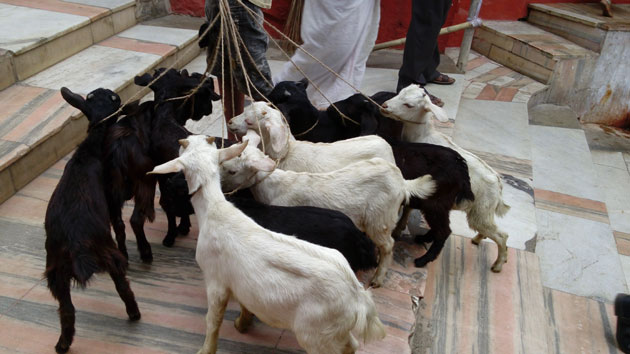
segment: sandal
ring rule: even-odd
[[[444,105],[444,103],[439,97],[432,95],[427,92],[430,98],[432,103],[439,107],[443,107]]]
[[[442,74],[440,73],[437,77],[430,81],[432,83],[438,84],[441,85],[449,85],[453,84],[456,80],[454,78],[447,76],[449,75]]]

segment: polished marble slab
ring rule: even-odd
[[[122,87],[137,74],[148,69],[160,61],[161,57],[157,55],[108,47],[96,45],[88,48],[79,53],[24,81],[28,85],[53,89],[59,89],[64,85],[73,91],[82,94],[86,94],[98,87],[103,87],[111,89],[117,89]]]
[[[90,21],[89,17],[75,15],[11,5],[0,3],[0,48],[9,50],[15,53],[20,53],[37,45],[42,42],[60,35],[78,27],[88,24]],[[25,23],[37,23],[37,25],[24,26]]]
[[[602,201],[604,197],[597,186],[597,176],[592,163],[591,156],[583,130],[538,126],[532,125],[529,129],[532,149],[533,183],[535,188],[557,192],[591,200]]]
[[[602,150],[591,149],[591,152],[593,163],[597,165],[602,165],[619,169],[628,170],[627,166],[624,159],[623,152],[618,151],[614,151]]]
[[[150,42],[167,44],[175,46],[181,49],[182,47],[198,37],[198,31],[176,28],[162,27],[142,25],[139,24],[116,35],[120,37],[133,39]]]
[[[429,93],[440,98],[444,103],[443,109],[445,110],[449,119],[456,119],[458,114],[458,110],[460,106],[460,102],[464,88],[469,84],[462,74],[445,73],[456,80],[452,85],[441,85],[430,83],[425,86],[425,87]]]
[[[543,286],[580,296],[588,297],[606,301],[612,301],[617,293],[628,291],[624,274],[622,270],[611,228],[608,224],[545,210],[537,209],[536,213],[538,228],[536,244],[536,253],[539,257]]]
[[[521,159],[531,160],[531,149],[528,131],[528,124],[527,105],[520,103],[484,101],[480,100],[462,99],[456,121],[454,133],[454,141],[463,148],[498,154]]]
[[[106,9],[114,10],[132,5],[135,2],[132,0],[63,0],[66,2],[81,4],[90,6],[108,8]]]
[[[416,333],[412,339],[412,348],[418,353],[485,353],[489,354],[528,353],[550,353],[549,329],[544,320],[547,314],[542,293],[543,289],[539,276],[539,268],[536,255],[529,252],[517,251],[512,248],[508,249],[508,260],[501,273],[491,273],[490,268],[496,254],[496,246],[485,242],[478,246],[472,245],[468,239],[452,235],[447,242],[439,259],[429,265],[429,276],[424,298],[420,301],[417,311]]]

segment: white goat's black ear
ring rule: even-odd
[[[303,78],[303,79],[297,82],[296,83],[297,86],[303,88],[305,90],[308,86],[308,80],[307,78]]]

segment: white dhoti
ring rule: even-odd
[[[301,28],[301,37],[304,43],[302,47],[309,53],[327,65],[340,76],[359,89],[365,72],[366,63],[377,36],[380,17],[380,0],[306,0],[304,4]],[[292,61],[305,73],[310,82],[307,92],[312,103],[319,108],[326,108],[329,104],[329,100],[333,102],[344,99],[355,93],[355,90],[302,51],[298,49],[292,57]],[[305,76],[290,62],[286,62],[281,71],[272,76],[274,83],[290,80],[294,81],[301,80]],[[326,99],[313,86],[319,87]]]

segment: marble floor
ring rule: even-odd
[[[544,123],[532,117],[526,101],[545,86],[472,52],[465,74],[453,74],[457,81],[453,86],[428,85],[427,89],[444,100],[450,121],[437,126],[462,146],[479,155],[502,175],[504,200],[511,206],[510,212],[496,223],[508,234],[508,262],[501,273],[492,273],[489,269],[496,256],[496,245],[486,242],[474,247],[468,239],[475,234],[468,228],[464,213],[451,212],[452,235],[439,258],[424,269],[413,268],[412,259],[425,251],[405,238],[396,244],[395,261],[384,287],[373,291],[380,316],[387,328],[387,339],[361,348],[361,353],[615,353],[613,316],[611,302],[617,292],[628,292],[630,269],[630,138],[593,127]],[[140,263],[131,231],[127,240],[130,253],[129,277],[144,317],[137,323],[129,323],[109,278],[97,275],[86,290],[72,291],[77,311],[77,334],[71,352],[185,353],[197,351],[204,339],[206,302],[200,274],[193,257],[198,232],[195,221],[189,236],[179,238],[172,249],[160,245],[167,224],[163,213],[158,209],[156,220],[145,227],[156,258],[151,266]],[[0,352],[38,353],[51,350],[59,332],[56,304],[41,279],[44,263],[43,241],[45,236],[42,224],[47,202],[70,156],[66,156],[0,206]],[[239,334],[232,325],[239,311],[236,303],[230,303],[220,333],[219,353],[302,353],[291,333],[256,322],[249,334]],[[396,81],[397,69],[368,68],[362,89],[366,93],[392,89]],[[224,136],[225,130],[218,103],[212,115],[186,126],[193,132]],[[130,40],[144,40],[151,35],[151,28],[137,27],[118,36]],[[200,55],[187,66],[190,71],[204,72],[206,60]],[[53,78],[35,76],[31,80],[48,89],[56,89]],[[426,231],[417,214],[408,230],[413,234]],[[179,46],[177,32],[162,41]],[[455,61],[459,50],[447,47],[446,55]],[[124,207],[124,217],[128,220],[133,203]],[[276,70],[283,62],[271,61],[272,70]],[[84,0],[80,2],[98,4],[100,0]],[[124,44],[110,43],[113,50]],[[76,81],[77,88],[88,84]]]

